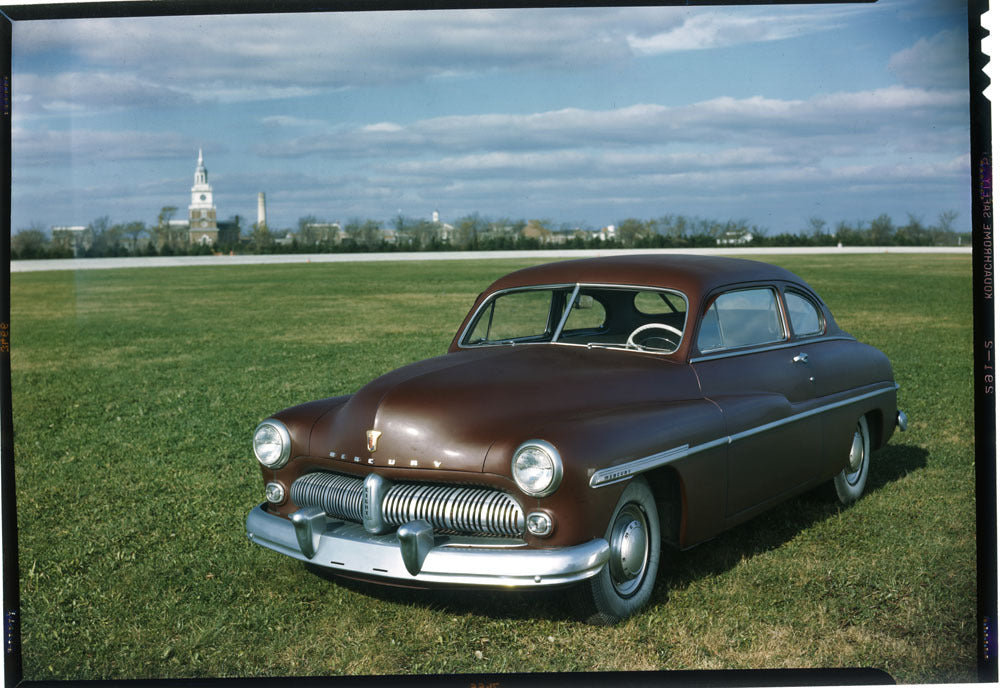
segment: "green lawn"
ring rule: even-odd
[[[442,353],[475,296],[493,279],[530,261],[325,264],[134,269],[12,274],[12,366],[25,679],[55,679],[795,667],[875,667],[904,683],[976,680],[976,597],[970,257],[936,255],[853,255],[774,258],[812,283],[845,329],[886,352],[893,362],[911,427],[875,456],[866,497],[845,509],[818,493],[806,494],[692,551],[666,554],[649,611],[613,628],[590,627],[574,619],[563,594],[414,592],[326,580],[293,561],[246,541],[243,522],[249,509],[263,499],[260,475],[249,446],[256,422],[287,405],[354,391],[373,377],[408,362]]]

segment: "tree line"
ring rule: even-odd
[[[318,220],[311,215],[300,218],[295,228],[275,230],[257,222],[244,230],[238,216],[219,224],[227,226],[226,240],[209,245],[191,243],[186,225],[170,222],[177,208],[165,207],[160,213],[154,226],[140,221],[112,223],[106,215],[93,221],[81,231],[48,233],[36,222],[11,237],[11,259],[177,255],[202,255],[214,253],[297,253],[480,250],[516,250],[550,248],[673,248],[828,246],[942,246],[969,245],[972,232],[958,232],[954,226],[959,214],[954,211],[943,211],[931,225],[910,213],[905,224],[896,225],[887,213],[868,221],[827,223],[822,217],[809,217],[799,229],[774,234],[745,220],[716,220],[672,214],[650,219],[625,218],[612,227],[587,229],[543,219],[515,220],[508,218],[490,219],[474,214],[459,218],[453,225],[399,215],[388,223],[356,217],[343,225]]]

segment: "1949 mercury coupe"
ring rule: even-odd
[[[886,444],[896,427],[906,430],[906,417],[896,406],[897,388],[887,356],[839,329],[826,305],[804,281],[786,270],[759,262],[713,257],[632,255],[560,262],[520,270],[498,280],[478,297],[445,355],[408,365],[382,376],[352,395],[311,402],[278,412],[256,427],[252,446],[264,474],[266,501],[251,511],[245,524],[251,541],[344,576],[413,587],[444,585],[532,588],[578,583],[586,588],[586,616],[594,622],[613,622],[642,609],[651,595],[661,557],[661,540],[676,548],[690,548],[788,498],[831,480],[841,503],[856,501],[865,487],[872,451]]]

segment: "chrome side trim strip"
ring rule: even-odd
[[[829,404],[776,421],[752,428],[730,436],[730,443],[788,424],[857,402],[895,391],[893,388],[884,388]]]
[[[595,488],[603,487],[626,480],[637,474],[662,466],[682,458],[723,445],[727,445],[746,438],[835,409],[897,390],[900,386],[897,384],[892,387],[883,388],[835,402],[731,435],[724,436],[695,446],[683,445],[597,471],[593,473],[589,482],[590,487]]]
[[[790,342],[785,342],[777,344],[736,351],[729,351],[721,353],[704,355],[691,358],[690,363],[695,363],[719,359],[746,355],[789,348],[800,347],[820,342],[835,341],[856,341],[853,337],[842,335],[827,336],[797,340]]]
[[[628,478],[633,474],[654,468],[691,453],[688,444],[677,447],[629,462],[597,471],[590,478],[590,487],[599,487],[619,482]]]

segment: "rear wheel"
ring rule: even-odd
[[[870,463],[870,449],[871,445],[868,424],[865,416],[861,416],[856,423],[848,460],[848,464],[841,473],[834,478],[834,485],[839,501],[844,504],[850,504],[857,500],[863,492],[867,481]]]
[[[606,625],[615,623],[636,613],[648,603],[655,583],[661,553],[660,532],[656,504],[647,482],[641,476],[632,480],[624,491],[616,507],[605,534],[611,550],[609,560],[601,572],[584,583],[587,594],[578,599],[585,617],[589,623]]]

